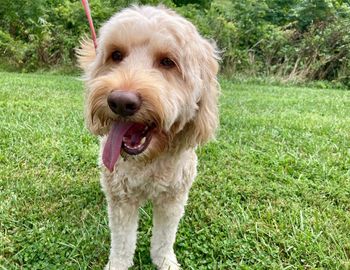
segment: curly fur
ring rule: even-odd
[[[153,228],[151,243],[151,257],[158,269],[180,269],[173,249],[178,223],[183,214],[189,191],[196,174],[197,158],[195,152],[196,146],[204,143],[213,137],[218,123],[218,110],[217,106],[218,86],[216,78],[218,70],[218,55],[214,45],[199,35],[195,27],[190,22],[165,7],[134,6],[116,14],[100,28],[96,53],[90,40],[86,39],[82,41],[78,54],[79,65],[83,69],[86,88],[85,116],[87,127],[92,133],[101,137],[101,153],[112,121],[124,121],[108,108],[107,97],[112,90],[135,91],[142,97],[142,106],[136,114],[128,117],[129,121],[145,123],[155,123],[156,131],[146,151],[134,157],[123,153],[123,158],[119,159],[112,174],[105,168],[100,160],[102,171],[101,184],[107,199],[111,237],[111,248],[109,261],[105,269],[124,270],[133,265],[133,257],[136,244],[138,209],[146,200],[152,200],[154,209]],[[170,57],[177,66],[169,70],[159,66],[159,60],[163,57]],[[119,63],[112,62],[111,55],[115,49],[122,50],[126,57]]]

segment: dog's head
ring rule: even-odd
[[[91,41],[83,41],[81,48],[78,52],[78,61],[84,71],[87,90],[86,97],[86,120],[88,128],[93,134],[109,136],[105,148],[111,147],[129,155],[138,155],[150,158],[170,148],[193,147],[206,141],[213,136],[218,120],[217,104],[218,84],[216,78],[218,70],[217,55],[215,47],[205,39],[200,36],[196,29],[191,23],[174,12],[164,8],[144,6],[126,9],[115,15],[100,29],[98,40],[98,46],[96,54]]]

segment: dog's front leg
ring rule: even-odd
[[[153,227],[151,243],[151,255],[153,263],[161,270],[176,270],[180,269],[180,265],[178,263],[173,249],[173,245],[175,241],[178,225],[181,218],[184,213],[184,208],[187,198],[187,193],[182,196],[170,199],[165,197],[157,200],[153,202]]]
[[[109,261],[104,270],[126,270],[133,265],[133,259],[134,253],[136,246],[137,230],[138,220],[138,204],[126,202],[120,203],[109,201],[108,204],[109,221],[109,225],[111,230],[111,248]]]

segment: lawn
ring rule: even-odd
[[[273,86],[250,83],[237,83],[222,79],[221,112],[221,126],[216,140],[198,150],[200,162],[198,178],[192,188],[185,216],[180,223],[175,249],[184,270],[191,269],[350,269],[350,91],[344,90]],[[109,255],[109,234],[105,200],[99,186],[99,171],[96,161],[99,141],[87,133],[83,121],[83,89],[81,81],[74,77],[46,75],[0,73],[0,269],[102,269]],[[149,255],[152,215],[151,205],[147,204],[140,211],[140,225],[133,269],[153,269]]]

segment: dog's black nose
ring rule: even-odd
[[[108,95],[107,100],[109,106],[112,111],[117,114],[125,117],[126,116],[130,116],[135,114],[139,109],[141,105],[141,100],[138,94],[134,92],[128,91],[113,91]]]

